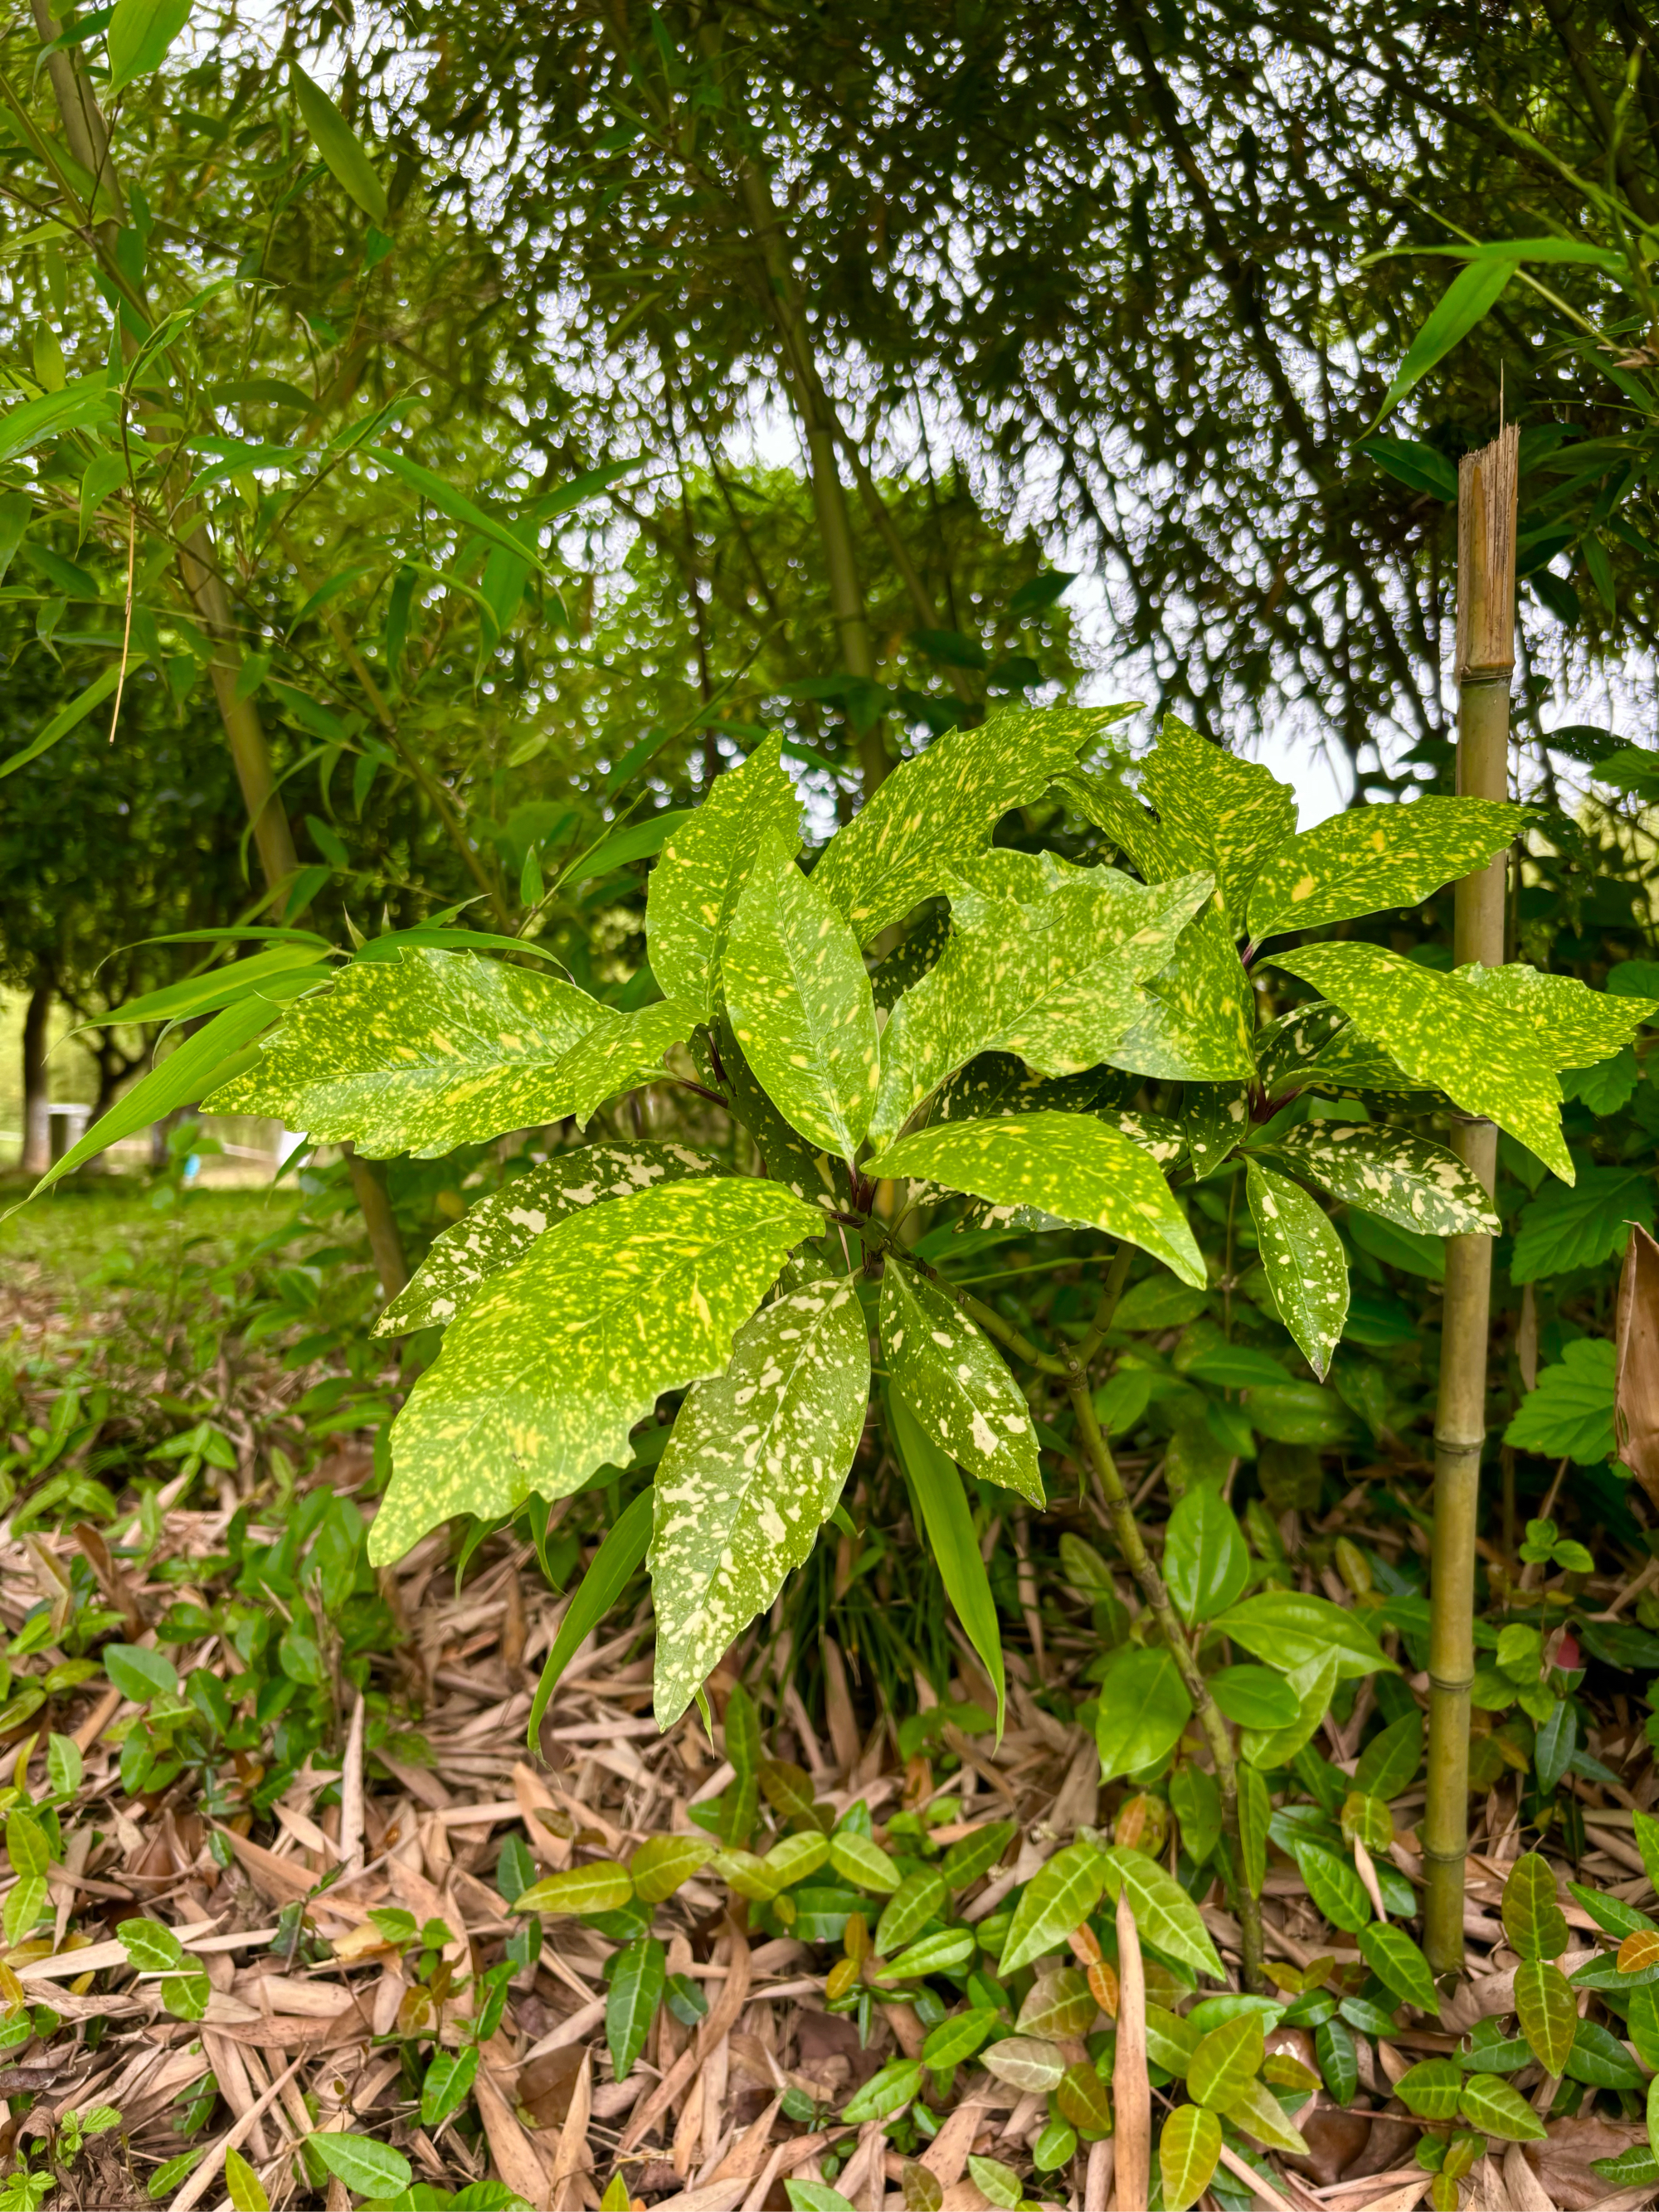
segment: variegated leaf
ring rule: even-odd
[[[761,841],[727,934],[722,975],[732,1027],[753,1072],[778,1109],[795,1129],[829,1152],[851,1162],[868,1126],[878,1075],[878,1038],[868,975],[850,929],[812,879],[803,875],[780,840],[769,832]]]
[[[1171,716],[1166,718],[1156,745],[1141,764],[1140,790],[1157,810],[1159,828],[1158,865],[1159,879],[1185,870],[1209,869],[1216,875],[1221,908],[1231,938],[1243,934],[1246,905],[1260,872],[1297,828],[1295,794],[1263,765],[1246,762]]]
[[[890,1385],[903,1398],[922,1430],[971,1474],[1016,1492],[1040,1508],[1046,1504],[1035,1433],[1027,1401],[999,1354],[968,1316],[934,1285],[890,1259],[883,1279],[880,1311],[882,1350]]]
[[[556,1155],[471,1207],[465,1217],[437,1237],[413,1279],[383,1312],[374,1333],[394,1335],[452,1322],[469,1305],[484,1283],[514,1263],[548,1227],[579,1208],[666,1182],[717,1172],[714,1160],[676,1144],[596,1144]]]
[[[1349,1014],[1356,1030],[1388,1054],[1408,1077],[1443,1091],[1467,1113],[1485,1116],[1508,1131],[1568,1183],[1576,1173],[1562,1138],[1559,1118],[1560,1084],[1540,1046],[1536,1030],[1489,990],[1434,971],[1392,951],[1362,943],[1323,943],[1273,956],[1275,964],[1301,977]]]
[[[1032,803],[1060,775],[1073,769],[1079,752],[1133,709],[1128,705],[1098,708],[999,708],[977,726],[953,729],[896,769],[826,848],[813,873],[818,886],[851,925],[861,945],[944,888],[957,862],[984,848],[997,822],[1012,808]]]
[[[1406,804],[1372,804],[1348,810],[1287,841],[1261,870],[1249,902],[1249,930],[1255,943],[1286,931],[1306,929],[1382,910],[1416,905],[1441,886],[1483,866],[1517,834],[1526,810],[1497,800],[1428,797]]]
[[[1346,1322],[1349,1300],[1347,1267],[1342,1245],[1323,1210],[1300,1188],[1250,1159],[1247,1164],[1248,1196],[1264,1271],[1279,1316],[1319,1378],[1323,1379]]]
[[[706,1049],[718,1054],[718,1070],[710,1063],[708,1079],[729,1095],[739,1121],[752,1139],[770,1176],[802,1199],[829,1211],[846,1211],[851,1204],[850,1170],[844,1161],[810,1143],[780,1113],[750,1068],[724,1013],[717,1018],[711,1032],[697,1031],[691,1041],[694,1055],[702,1040]]]
[[[1170,964],[1145,984],[1150,1004],[1146,1013],[1104,1056],[1111,1065],[1150,1077],[1180,1081],[1221,1082],[1251,1079],[1256,1071],[1252,1044],[1253,994],[1220,907],[1212,900],[1181,934]]]
[[[704,803],[675,828],[650,875],[645,928],[653,972],[665,994],[694,1007],[706,1019],[718,1002],[724,939],[760,842],[769,832],[777,835],[792,857],[799,846],[800,801],[781,763],[781,737],[775,733],[762,742],[742,765],[716,777]]]
[[[1181,1103],[1180,1122],[1195,1180],[1201,1181],[1224,1163],[1250,1130],[1248,1092],[1243,1085],[1190,1084],[1185,1086]]]
[[[392,1428],[393,1476],[370,1531],[369,1551],[376,1565],[400,1557],[428,1528],[461,1511],[488,1518],[509,1513],[532,1490],[551,1499],[573,1493],[599,1466],[628,1462],[630,1431],[663,1393],[724,1370],[735,1331],[754,1310],[793,1244],[822,1231],[822,1214],[763,1178],[717,1177],[665,1184],[572,1213],[548,1230],[448,1330],[438,1360],[421,1376]]]
[[[1499,1233],[1500,1225],[1480,1181],[1455,1154],[1440,1146],[1398,1128],[1317,1121],[1291,1129],[1273,1148],[1291,1169],[1348,1203],[1416,1232],[1442,1236]]]
[[[983,1051],[1012,1054],[1039,1074],[1054,1077],[1081,1073],[1101,1063],[1147,1003],[1138,984],[1169,964],[1182,931],[1212,885],[1210,877],[1197,875],[1150,890],[1109,869],[1075,870],[1061,887],[1036,890],[1031,897],[988,896],[976,890],[952,901],[957,929],[939,961],[896,1004],[881,1041],[881,1079],[869,1134],[878,1146],[891,1139],[932,1091]]]
[[[351,1139],[360,1152],[376,1158],[405,1152],[427,1158],[514,1130],[573,1117],[584,1123],[603,1102],[658,1070],[666,1050],[690,1033],[690,1012],[670,1000],[627,1014],[603,1006],[569,983],[469,953],[406,948],[396,960],[357,961],[342,970],[328,991],[295,1007],[257,1063],[206,1102],[213,1112],[270,1115],[324,1143]]]
[[[654,1704],[659,1726],[670,1728],[735,1638],[775,1601],[787,1574],[804,1562],[839,1497],[864,1427],[871,1376],[868,1336],[854,1282],[841,1278],[787,1293],[757,1314],[738,1332],[726,1372],[699,1383],[684,1402],[657,1474],[650,1565],[656,1626]]]
[[[1139,1146],[1093,1116],[1041,1111],[1029,1115],[950,1123],[914,1133],[866,1164],[865,1173],[878,1177],[904,1176],[963,1191],[999,1206],[1030,1206],[1077,1226],[1096,1228],[1152,1252],[1187,1282],[1203,1286],[1206,1280],[1203,1262],[1188,1224],[1154,1164]]]
[[[1048,1110],[1104,1114],[1114,1121],[1141,1087],[1138,1079],[1109,1067],[1095,1068],[1080,1076],[1053,1079],[1037,1077],[1010,1054],[981,1054],[944,1084],[927,1109],[929,1125],[945,1121]]]
[[[1452,971],[1455,978],[1495,1000],[1532,1031],[1546,1063],[1557,1070],[1589,1067],[1615,1054],[1633,1039],[1637,1030],[1659,1007],[1659,1000],[1593,991],[1574,976],[1541,972],[1522,962],[1488,969],[1475,963]]]

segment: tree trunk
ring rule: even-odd
[[[40,1176],[51,1166],[47,1051],[49,1019],[54,989],[50,971],[43,969],[32,990],[27,1006],[22,1036],[23,1138],[21,1166],[26,1176]]]

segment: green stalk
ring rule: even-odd
[[[1467,1853],[1470,1694],[1474,1672],[1474,1573],[1480,1463],[1486,1433],[1486,1367],[1492,1264],[1490,1237],[1448,1237],[1440,1376],[1435,1429],[1434,1522],[1431,1547],[1427,1796],[1421,1832],[1425,1877],[1425,1948],[1436,1973],[1461,1972],[1464,1958],[1463,1911]],[[1458,792],[1464,797],[1507,799],[1510,684],[1513,666],[1517,434],[1512,426],[1482,452],[1465,457],[1460,467],[1457,671],[1460,690]],[[1503,964],[1506,856],[1502,855],[1455,888],[1455,956],[1457,963]],[[1497,1131],[1489,1121],[1468,1121],[1454,1131],[1453,1147],[1491,1194],[1496,1179]]]

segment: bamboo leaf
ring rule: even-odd
[[[1106,1880],[1102,1853],[1091,1844],[1079,1843],[1055,1851],[1026,1885],[1016,1905],[1000,1956],[1000,1972],[1006,1977],[1060,1948],[1073,1930],[1083,1925],[1098,1905]]]
[[[113,414],[115,403],[106,372],[100,371],[6,410],[0,417],[0,464],[9,462],[47,438],[58,436],[70,430],[106,422]],[[13,755],[10,765],[21,765],[21,757]],[[38,740],[29,754],[44,748]],[[0,768],[0,773],[10,772],[8,766]]]
[[[1254,943],[1290,930],[1310,929],[1371,913],[1417,905],[1441,886],[1480,868],[1519,833],[1527,810],[1499,801],[1429,797],[1407,805],[1370,805],[1348,810],[1284,842],[1262,868],[1251,894],[1248,924]]]
[[[1538,1853],[1527,1853],[1517,1858],[1506,1880],[1501,1907],[1504,1926],[1512,1948],[1522,1960],[1554,1960],[1567,1949],[1570,1939],[1567,1923],[1558,1900],[1554,1876],[1547,1861]]]
[[[1193,1236],[1155,1164],[1139,1146],[1093,1116],[1046,1111],[944,1124],[909,1134],[866,1164],[865,1173],[878,1177],[903,1176],[968,1192],[997,1205],[1031,1206],[1072,1225],[1097,1228],[1152,1251],[1185,1281],[1203,1288],[1208,1280]]]
[[[82,722],[115,691],[122,674],[118,663],[108,667],[48,720],[34,738],[27,744],[0,759],[0,779],[34,762]]]
[[[762,836],[732,916],[723,957],[722,976],[732,1026],[754,1073],[784,1117],[813,1144],[851,1163],[869,1123],[878,1079],[879,1044],[868,976],[854,936],[812,878],[802,875],[783,840],[769,829]]]
[[[396,1558],[430,1527],[461,1510],[488,1519],[509,1512],[532,1490],[552,1499],[573,1493],[599,1465],[627,1463],[629,1431],[663,1393],[723,1371],[731,1356],[733,1334],[775,1278],[792,1244],[817,1231],[820,1216],[763,1180],[720,1177],[668,1184],[572,1214],[554,1226],[449,1328],[439,1359],[421,1376],[392,1429],[393,1476],[370,1531],[369,1554],[377,1565]]]
[[[1014,1491],[1041,1509],[1046,1503],[1035,1434],[1026,1400],[999,1355],[977,1328],[941,1291],[890,1257],[884,1275],[880,1297],[881,1341],[890,1386],[933,1442],[975,1476]]]
[[[1515,2005],[1520,2028],[1533,2054],[1548,2073],[1559,2076],[1565,2071],[1579,2023],[1576,1994],[1559,1968],[1549,1960],[1537,1958],[1523,1960],[1515,1974]]]
[[[527,1723],[526,1741],[532,1750],[538,1749],[541,1723],[555,1688],[577,1650],[616,1603],[644,1560],[651,1531],[653,1499],[649,1484],[627,1507],[603,1540],[565,1613],[538,1685]]]
[[[682,1407],[656,1476],[655,1518],[650,1559],[657,1634],[654,1700],[659,1726],[672,1727],[720,1659],[757,1615],[772,1606],[787,1575],[805,1561],[839,1498],[864,1427],[871,1373],[868,1335],[854,1283],[838,1279],[809,1285],[769,1304],[738,1332],[726,1371],[698,1384]]]
[[[614,2080],[625,2080],[643,2049],[665,1984],[665,1949],[659,1940],[647,1935],[624,1945],[615,1956],[606,1998],[605,2031]]]
[[[1222,1966],[1198,1909],[1185,1889],[1163,1867],[1144,1852],[1131,1847],[1114,1845],[1102,1854],[1105,1867],[1105,1887],[1115,1901],[1127,1893],[1140,1937],[1168,1957],[1218,1980],[1224,1979]]]
[[[1376,420],[1381,422],[1443,356],[1477,326],[1497,302],[1516,273],[1519,259],[1492,258],[1473,262],[1458,274],[1423,324],[1392,380]]]
[[[1323,1210],[1297,1186],[1263,1168],[1253,1158],[1247,1162],[1247,1194],[1268,1287],[1281,1320],[1322,1382],[1346,1323],[1349,1298],[1347,1265],[1342,1245]]]
[[[1279,1158],[1297,1175],[1316,1182],[1339,1199],[1413,1232],[1441,1236],[1499,1233],[1500,1224],[1482,1183],[1456,1156],[1444,1147],[1405,1131],[1354,1123],[1308,1122],[1287,1132],[1273,1147]]]
[[[301,119],[325,163],[348,196],[383,230],[389,227],[390,216],[385,189],[365,150],[335,104],[292,58],[288,63],[290,82]]]
[[[1174,1748],[1193,1712],[1192,1702],[1170,1652],[1164,1648],[1125,1645],[1109,1656],[1100,1686],[1096,1730],[1103,1782],[1156,1765]]]
[[[887,1423],[899,1461],[916,1501],[921,1519],[947,1595],[975,1653],[984,1664],[997,1700],[997,1731],[1000,1738],[1006,1716],[1006,1674],[996,1609],[957,1468],[924,1431],[901,1397],[890,1394],[886,1401]]]
[[[781,767],[781,738],[776,733],[759,744],[741,766],[717,776],[702,805],[678,819],[648,880],[646,930],[652,969],[664,992],[709,1018],[719,1000],[725,938],[762,840],[769,832],[775,833],[792,858],[799,845],[800,805],[793,786]]]

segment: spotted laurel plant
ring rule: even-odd
[[[659,1002],[619,1012],[550,975],[430,945],[355,960],[289,1009],[256,1061],[210,1102],[218,1110],[265,1114],[371,1156],[426,1155],[595,1110],[664,1073],[714,1099],[750,1134],[764,1173],[726,1172],[687,1145],[602,1141],[560,1152],[449,1229],[380,1325],[388,1333],[442,1322],[444,1343],[392,1426],[392,1475],[370,1542],[389,1561],[448,1516],[498,1518],[631,1463],[630,1433],[668,1393],[684,1392],[653,1479],[611,1531],[568,1620],[550,1672],[647,1555],[656,1619],[655,1712],[672,1725],[728,1648],[807,1558],[837,1503],[871,1413],[872,1335],[882,1354],[875,1413],[957,1612],[1001,1699],[998,1626],[963,1477],[1042,1508],[1045,1482],[1026,1387],[1035,1377],[1072,1407],[1071,1440],[1141,1591],[1147,1626],[1114,1657],[1099,1701],[1106,1771],[1146,1773],[1179,1758],[1177,1796],[1211,1804],[1251,1967],[1267,1814],[1260,1775],[1307,1741],[1338,1680],[1389,1665],[1356,1613],[1295,1591],[1255,1591],[1239,1526],[1218,1492],[1195,1492],[1176,1511],[1159,1571],[1140,1536],[1092,1402],[1115,1304],[1138,1250],[1194,1287],[1207,1276],[1178,1193],[1239,1152],[1268,1297],[1317,1377],[1343,1334],[1349,1291],[1342,1245],[1316,1191],[1421,1234],[1495,1233],[1489,1194],[1432,1133],[1451,1115],[1488,1117],[1569,1182],[1557,1073],[1617,1053],[1650,1006],[1521,966],[1442,973],[1373,944],[1310,934],[1415,902],[1488,860],[1520,834],[1523,809],[1456,798],[1363,807],[1299,836],[1289,788],[1173,720],[1129,783],[1086,764],[1126,708],[1003,710],[907,761],[822,850],[802,854],[801,803],[773,738],[725,776],[665,844],[649,883],[646,930]],[[1096,1313],[1076,1341],[1040,1345],[917,1253],[917,1232],[951,1221],[1097,1241]],[[1115,865],[994,842],[1004,818],[1055,792],[1099,834]],[[1261,1024],[1253,978],[1270,965],[1313,994]],[[1226,1642],[1261,1663],[1216,1667]]]

